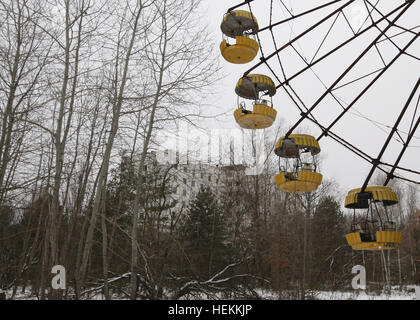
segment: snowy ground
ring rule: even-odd
[[[367,291],[357,290],[344,292],[340,291],[317,291],[311,292],[312,299],[319,300],[416,300],[415,285],[410,285],[401,290],[397,286],[392,288],[390,293],[375,293]],[[265,290],[255,290],[263,300],[277,300],[278,297],[277,293]],[[29,289],[24,295],[19,289],[14,300],[38,300],[37,297],[29,294]],[[103,300],[104,296],[101,294],[97,294],[87,298],[90,300]],[[127,298],[121,296],[119,297],[116,296],[112,299],[119,300],[123,300]],[[12,290],[6,291],[7,299],[12,295]],[[205,297],[195,297],[198,299],[209,300]],[[219,296],[222,300],[223,296]]]
[[[321,291],[316,293],[315,298],[321,300],[415,300],[416,296],[415,292],[411,292],[395,290],[391,290],[390,294],[382,293],[380,294],[368,293],[364,291],[346,292],[325,292]]]
[[[315,291],[311,292],[312,299],[319,300],[416,300],[415,285],[409,285],[404,287],[401,291],[398,286],[392,287],[390,293],[377,293],[366,291],[359,290],[349,291]],[[277,299],[277,295],[275,293],[271,293],[267,291],[260,291],[258,292],[263,299],[269,299],[267,300]]]

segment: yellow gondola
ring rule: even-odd
[[[267,128],[271,126],[275,120],[277,113],[277,111],[270,106],[269,106],[267,101],[260,101],[253,105],[253,112],[243,109],[245,108],[239,108],[234,111],[234,115],[235,119],[240,126],[245,129],[263,129]]]
[[[311,155],[314,156],[319,153],[321,150],[318,142],[313,136],[305,134],[292,134],[287,137],[283,137],[279,139],[275,146],[274,151],[279,157],[288,158],[294,158],[298,157],[301,151],[310,151]]]
[[[276,144],[274,151],[284,161],[284,165],[280,166],[280,173],[275,176],[275,182],[283,192],[308,192],[315,191],[322,182],[323,175],[315,171],[317,166],[314,158],[321,150],[318,141],[312,136],[304,134],[294,134],[287,137],[280,138]]]
[[[271,78],[265,75],[259,74],[250,74],[241,78],[240,78],[236,85],[235,90],[236,94],[240,97],[247,99],[253,99],[258,100],[260,92],[267,92],[270,97],[274,96],[276,93],[276,87],[274,83]]]
[[[396,231],[395,223],[390,220],[389,214],[387,208],[398,203],[398,198],[391,188],[383,186],[372,186],[365,188],[363,193],[361,188],[350,190],[345,200],[345,207],[355,209],[366,209],[366,217],[363,223],[356,222],[355,213],[354,215],[350,233],[346,234],[347,243],[351,246],[353,250],[384,250],[395,249],[402,242],[403,234]],[[368,219],[369,213],[371,214],[371,219]],[[387,217],[385,222],[382,216]]]
[[[315,191],[322,182],[322,174],[316,172],[310,171],[300,170],[302,171],[298,171],[297,176],[292,172],[283,172],[275,176],[275,181],[281,190],[285,192],[308,192]]]
[[[221,30],[225,36],[236,39],[236,44],[230,44],[225,38],[220,45],[221,55],[229,62],[239,64],[247,63],[253,60],[256,56],[259,50],[259,46],[256,40],[251,37],[258,32],[258,23],[255,17],[250,12],[242,10],[237,10],[226,13],[221,24]]]
[[[233,37],[244,34],[247,31],[252,34],[256,34],[258,31],[258,24],[257,20],[250,12],[243,10],[234,10],[225,14],[223,20],[221,24],[221,29],[224,34],[229,37]]]
[[[221,53],[225,60],[231,63],[240,64],[248,63],[254,59],[258,53],[259,47],[258,43],[253,39],[246,36],[236,36],[236,44],[229,44],[225,38],[220,45],[220,49]]]
[[[245,104],[243,101],[234,112],[234,116],[239,126],[245,129],[264,129],[270,127],[274,122],[276,118],[277,112],[272,106],[272,102],[262,98],[263,95],[268,94],[271,98],[276,92],[276,88],[273,81],[268,76],[256,74],[252,74],[240,79],[237,84],[235,90],[239,97],[254,100],[253,108],[252,111],[245,108]],[[262,91],[265,94],[261,94]]]

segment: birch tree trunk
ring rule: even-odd
[[[133,19],[130,39],[123,63],[123,71],[119,87],[114,98],[113,108],[112,113],[111,128],[106,145],[101,167],[98,176],[98,180],[96,189],[94,202],[88,228],[85,245],[83,250],[81,264],[78,276],[80,286],[83,286],[86,275],[89,257],[92,246],[93,235],[97,220],[107,177],[111,153],[119,126],[123,98],[129,70],[129,65],[135,40],[138,35],[140,18],[145,7],[142,1],[138,1],[135,9],[133,12]],[[118,73],[118,58],[115,67]],[[122,44],[118,43],[118,47]]]
[[[139,215],[142,207],[141,196],[144,185],[144,168],[151,143],[156,130],[156,123],[166,122],[170,123],[189,118],[182,113],[188,111],[184,108],[194,105],[195,101],[190,97],[201,92],[212,80],[218,68],[213,59],[212,52],[208,50],[207,34],[195,28],[194,23],[194,14],[198,12],[199,1],[189,1],[162,0],[154,2],[156,17],[149,33],[145,38],[146,42],[145,49],[146,57],[151,75],[153,90],[150,96],[150,104],[146,109],[149,113],[144,128],[144,138],[137,169],[137,182],[135,196],[131,206],[132,217],[131,234],[131,258],[130,299],[136,299],[138,283],[137,278],[139,254],[143,251],[139,244],[138,233]],[[147,267],[146,274],[152,278],[152,271],[147,261],[143,261]],[[144,253],[141,258],[146,259]]]
[[[136,192],[132,208],[132,214],[131,249],[131,273],[130,284],[131,282],[130,298],[134,300],[136,299],[137,291],[137,277],[138,249],[137,235],[138,231],[138,217],[140,210],[140,196],[143,186],[144,177],[143,172],[152,133],[154,127],[155,115],[161,93],[164,73],[167,40],[166,35],[166,27],[164,27],[161,36],[161,43],[163,44],[161,54],[161,60],[158,65],[158,73],[159,75],[153,102],[151,108],[149,120],[147,124],[147,132],[144,141],[140,160],[138,168],[138,182],[136,188]],[[163,13],[162,20],[166,19],[166,2],[162,10]]]

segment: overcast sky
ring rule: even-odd
[[[404,55],[395,63],[354,107],[332,130],[336,133],[368,154],[376,157],[385,141],[390,130],[404,105],[420,74],[420,61]],[[361,37],[291,82],[293,88],[309,108],[337,78],[363,51],[380,32],[373,28]],[[322,172],[326,178],[334,178],[344,191],[361,186],[372,166],[327,136],[320,140],[323,161]],[[227,62],[219,55],[224,77],[217,86],[216,94],[209,98],[209,114],[227,113],[213,121],[207,120],[205,125],[209,128],[238,128],[232,115],[238,101],[234,91],[235,84],[245,71],[256,64],[260,55],[248,64],[234,65]],[[399,52],[393,44],[384,41],[377,45],[381,58],[376,48],[372,49],[340,83],[344,84],[383,67],[382,57],[387,63]],[[346,0],[273,29],[278,48],[346,2]],[[222,39],[220,24],[227,9],[241,2],[236,0],[220,1],[207,0],[204,5],[205,15],[218,46]],[[298,109],[287,95],[283,89],[279,89],[273,99],[274,107],[278,113],[274,128],[283,120],[283,132],[287,131],[300,117]],[[336,17],[336,15],[295,43],[295,48],[307,61],[311,61],[320,44]],[[317,56],[319,57],[352,36],[352,31],[341,14],[336,21]],[[327,126],[342,111],[342,107],[330,96],[318,105],[313,114],[322,125]],[[333,92],[344,106],[351,102],[357,95],[378,73]],[[418,131],[399,166],[420,171],[420,131]],[[292,48],[288,48],[280,55],[287,77],[302,69],[305,64]],[[358,29],[366,19],[367,13],[362,0],[355,3],[346,8],[345,12],[353,29]],[[252,10],[258,21],[261,29],[270,23],[270,0],[257,0],[251,3]],[[397,23],[409,29],[420,24],[420,4],[418,0]],[[330,1],[309,0],[300,1],[283,0],[291,13],[296,14]],[[403,145],[398,141],[393,139],[383,158],[385,162],[393,164]],[[420,90],[419,89],[401,125],[401,135],[404,139],[409,129],[415,107]],[[267,56],[274,51],[274,43],[269,30],[259,33],[263,52]],[[288,13],[278,0],[273,0],[272,22],[276,22],[288,17]],[[306,119],[296,131],[312,134],[317,138],[322,131]],[[383,13],[387,13],[405,1],[387,0],[380,0],[377,6]],[[402,47],[407,44],[413,35],[406,34],[393,38],[395,45]],[[277,75],[281,76],[280,64],[276,56],[268,62]],[[420,43],[418,39],[407,52],[420,57]],[[274,76],[264,65],[252,72],[267,74],[278,84]],[[402,30],[392,27],[387,34],[392,36]],[[398,172],[408,178],[420,180],[419,176]],[[376,21],[380,16],[375,11],[372,16]],[[384,22],[379,25],[383,30],[388,24]],[[249,9],[246,5],[240,9]]]

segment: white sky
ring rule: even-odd
[[[370,155],[376,157],[386,139],[390,129],[396,120],[420,74],[420,61],[404,55],[399,59],[353,108],[349,113],[331,130]],[[331,139],[327,137],[320,140],[323,163],[321,173],[327,178],[334,178],[344,191],[361,186],[371,168],[371,165]],[[213,121],[207,119],[205,125],[209,128],[238,129],[233,117],[233,112],[236,107],[237,99],[234,89],[236,83],[243,73],[258,62],[259,56],[248,64],[236,65],[226,62],[220,54],[220,63],[225,76],[218,84],[215,96],[209,98],[211,114],[227,113]],[[318,75],[327,87],[342,73],[379,33],[378,29],[373,28],[344,49],[342,49],[313,68],[314,72]],[[346,2],[346,0],[273,29],[278,48]],[[204,4],[204,14],[218,46],[222,39],[220,24],[227,8],[243,2],[239,0],[215,1],[206,0]],[[308,71],[290,83],[309,108],[324,92],[325,88],[309,69]],[[284,122],[283,133],[291,127],[300,117],[298,109],[286,94],[283,89],[279,89],[273,99],[274,107],[278,112],[276,121],[273,128],[277,126],[282,118]],[[333,22],[334,17],[298,41],[295,47],[304,57],[310,60]],[[373,49],[339,84],[343,84],[378,69],[383,66],[377,51]],[[341,14],[317,57],[324,54],[353,35]],[[329,95],[315,110],[313,114],[325,127],[343,110]],[[420,129],[402,159],[400,166],[420,171]],[[267,26],[270,20],[270,0],[257,0],[251,3],[253,12],[259,23],[260,28]],[[280,55],[286,73],[289,77],[305,65],[293,50],[287,49]],[[364,80],[335,91],[336,95],[345,102],[350,103],[374,75]],[[348,7],[345,12],[353,27],[357,28],[365,19],[367,13],[361,0]],[[282,0],[295,15],[330,1],[310,0],[300,1]],[[410,28],[420,25],[420,4],[418,0],[399,21],[400,25]],[[393,164],[403,144],[393,140],[382,159],[387,162]],[[260,33],[262,48],[266,57],[274,51],[273,41],[268,30]],[[408,131],[420,89],[417,93],[400,127],[402,137]],[[397,52],[395,46],[383,41],[378,47],[386,62],[390,61]],[[279,0],[274,0],[272,22],[279,21],[287,17],[287,12],[281,8]],[[405,1],[389,0],[379,0],[378,7],[382,12],[386,13]],[[298,132],[305,132],[318,137],[320,130],[306,119],[298,128]],[[411,39],[412,35],[406,34],[392,39],[401,48]],[[417,39],[408,52],[420,57],[420,41]],[[276,56],[269,60],[270,65],[280,77],[280,67]],[[272,73],[264,65],[252,72],[269,75],[278,84]],[[396,172],[414,180],[420,180],[419,176]],[[386,34],[393,35],[401,30],[393,27]],[[383,30],[387,24],[383,22],[379,25]],[[372,18],[379,19],[378,14],[374,13]],[[246,5],[239,9],[248,10]],[[376,121],[381,124],[374,124],[371,120]],[[370,0],[372,4],[378,0]]]

